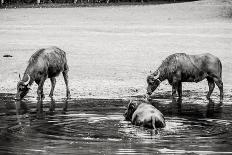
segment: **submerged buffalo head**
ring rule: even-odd
[[[147,90],[147,94],[150,95],[154,92],[161,82],[159,79],[160,73],[160,71],[158,71],[156,75],[152,74],[147,77],[147,83],[148,85]]]
[[[30,88],[29,86],[30,78],[30,77],[27,73],[27,81],[23,81],[20,77],[20,74],[19,77],[20,80],[17,85],[17,89],[16,100],[21,100],[28,92]]]
[[[131,121],[133,113],[134,113],[137,108],[139,104],[139,103],[134,101],[130,101],[128,105],[127,109],[124,114],[125,119],[129,121]]]

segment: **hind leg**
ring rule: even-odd
[[[181,76],[181,72],[179,71],[177,71],[176,75],[173,76],[172,83],[172,98],[175,98],[176,94],[177,90],[178,92],[179,97],[181,95],[182,95],[182,91]],[[180,92],[181,90],[181,93]]]
[[[69,98],[70,98],[71,94],[70,96],[70,92],[68,84],[68,70],[66,70],[62,72],[63,74],[64,79],[66,87],[66,97]]]
[[[178,89],[177,90],[179,98],[180,100],[182,97],[182,82],[179,82],[178,85]]]
[[[224,97],[223,90],[223,83],[221,79],[219,78],[214,78],[214,80],[220,91],[220,101],[222,104],[223,100],[223,95]]]
[[[53,94],[56,83],[56,79],[57,78],[53,77],[51,79],[50,77],[51,85],[51,90],[49,96],[49,97],[53,97]]]
[[[208,84],[209,88],[209,91],[206,97],[208,98],[206,99],[210,99],[210,97],[215,87],[214,79],[210,77],[207,77]]]

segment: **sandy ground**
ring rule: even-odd
[[[68,61],[70,68],[70,86],[72,97],[98,97],[115,98],[133,95],[140,95],[145,93],[146,85],[146,76],[160,64],[164,58],[173,53],[178,52],[185,52],[191,54],[195,54],[209,52],[217,56],[221,59],[223,66],[223,78],[226,100],[229,101],[231,97],[232,87],[232,48],[232,2],[229,0],[202,0],[192,2],[160,5],[128,6],[123,6],[72,8],[44,8],[0,9],[0,93],[15,93],[19,73],[23,73],[26,67],[28,59],[37,49],[53,45],[60,47],[67,52]],[[184,90],[193,90],[205,94],[208,89],[207,82],[204,81],[197,84],[184,84]],[[57,84],[54,95],[58,97],[64,97],[65,93],[65,86],[61,76],[57,79]],[[170,86],[164,81],[156,92],[166,92],[171,90]],[[45,84],[45,91],[46,95],[49,93],[50,85],[49,79]],[[36,84],[28,95],[35,99]],[[12,58],[6,58],[2,56],[5,54],[9,54],[13,56]],[[218,90],[216,87],[214,96],[218,96]]]

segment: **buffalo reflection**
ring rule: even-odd
[[[163,116],[185,116],[199,118],[216,118],[221,117],[222,111],[223,113],[223,108],[221,103],[216,103],[212,100],[211,99],[206,103],[205,101],[201,100],[195,100],[187,99],[189,100],[177,99],[172,99],[172,101],[169,101],[161,99],[152,99],[154,100],[150,101],[152,105],[153,105],[158,109],[165,115]]]
[[[215,104],[215,102],[211,99],[210,99],[208,104],[207,105],[206,117],[210,118],[213,117],[218,117],[220,118],[223,112],[222,103],[220,102],[219,104]]]
[[[56,102],[52,96],[51,99],[49,110],[50,112],[54,112],[56,108]],[[64,114],[67,110],[68,106],[68,99],[65,99],[63,105],[62,113],[63,112]]]
[[[28,113],[30,114],[37,113],[37,115],[43,115],[44,111],[43,110],[43,106],[49,105],[48,111],[45,112],[48,113],[52,114],[51,113],[55,112],[57,106],[56,101],[54,98],[51,98],[51,100],[47,102],[39,100],[37,101],[36,108],[34,103],[28,102],[28,103],[24,101],[16,101],[5,104],[6,112],[5,110],[6,115],[22,115]],[[67,111],[68,107],[68,101],[66,98],[63,102],[62,100],[62,113],[65,113]],[[42,102],[42,104],[37,103],[39,102]]]
[[[6,115],[10,115],[17,114],[21,115],[27,113],[28,111],[28,107],[26,103],[22,101],[14,101],[16,102],[12,102],[5,104],[6,112],[5,110]]]

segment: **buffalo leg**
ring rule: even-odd
[[[38,100],[42,100],[44,97],[43,89],[44,81],[45,80],[41,80],[41,82],[40,82],[37,90]]]
[[[179,82],[178,85],[178,91],[177,89],[178,93],[179,98],[182,98],[182,82]]]
[[[53,97],[53,94],[56,83],[56,78],[54,77],[52,78],[50,78],[51,84],[51,90],[49,96],[52,97]]]
[[[55,101],[53,98],[53,97],[51,97],[51,102],[49,110],[51,112],[55,110],[55,104],[56,106]]]
[[[64,104],[63,107],[63,112],[64,114],[67,110],[68,106],[68,100],[66,99]]]
[[[182,94],[179,94],[179,86],[183,86],[179,84],[181,84],[181,72],[179,71],[177,71],[175,76],[173,76],[172,83],[172,96],[174,99],[176,95],[176,91],[178,90],[178,94],[180,95]]]
[[[41,81],[39,83],[37,91],[38,99],[37,108],[38,112],[42,112],[42,101],[44,97],[43,91],[43,87],[45,80],[45,78],[41,79]]]
[[[176,84],[172,84],[172,97],[175,98],[177,89],[177,85]]]
[[[209,77],[207,77],[208,84],[209,88],[209,91],[207,95],[207,99],[210,99],[210,97],[215,87],[215,84],[213,78]]]
[[[175,98],[176,94],[179,84],[180,83],[182,82],[177,81],[177,78],[173,78],[172,87],[172,97]]]
[[[222,80],[218,78],[214,78],[214,80],[220,91],[220,101],[222,104],[224,94],[223,93],[223,84]]]
[[[66,97],[69,98],[70,98],[70,92],[68,84],[68,70],[66,70],[62,72],[63,74],[64,79],[66,86]]]

